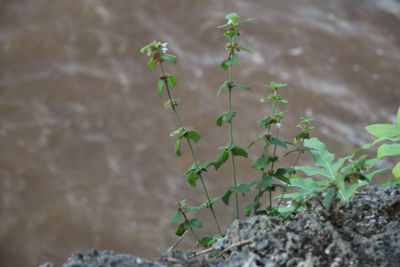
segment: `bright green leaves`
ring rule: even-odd
[[[264,87],[276,90],[287,86],[287,84],[286,84],[271,82],[272,83],[263,85]]]
[[[364,148],[368,148],[377,143],[383,141],[387,141],[398,142],[396,143],[388,144],[384,144],[379,147],[377,151],[377,158],[380,159],[387,156],[399,156],[400,154],[400,107],[397,112],[396,120],[396,124],[375,124],[365,127],[368,133],[369,133],[377,138],[373,143],[364,146]],[[392,170],[392,173],[395,178],[400,178],[400,162],[398,162]]]
[[[228,123],[230,123],[235,116],[238,112],[239,111],[233,110],[230,111],[225,113],[221,115],[217,118],[216,123],[218,126],[222,126],[223,122],[226,121]]]
[[[170,220],[170,223],[173,224],[174,224],[180,220],[180,219],[183,215],[183,214],[180,210],[176,210],[178,211],[174,212]]]
[[[253,168],[258,170],[262,170],[270,163],[269,158],[268,156],[264,155],[263,156],[255,160],[251,166]]]
[[[190,220],[180,224],[177,228],[175,232],[175,233],[177,236],[181,236],[184,234],[187,229],[192,228],[201,228],[203,225],[202,221],[198,219],[192,219]]]
[[[226,152],[230,152],[235,156],[241,156],[247,158],[248,154],[244,149],[238,146],[232,144],[228,144],[228,145],[221,147],[220,146],[220,150],[222,150]]]
[[[224,237],[224,234],[215,234],[217,235],[209,236],[205,236],[200,240],[200,244],[205,247],[209,247],[214,243],[220,238]]]
[[[384,144],[380,146],[377,151],[377,158],[380,159],[383,157],[388,156],[395,156],[400,155],[400,144]]]
[[[161,57],[161,59],[168,61],[175,65],[177,63],[177,59],[176,56],[169,54],[162,54]]]
[[[280,122],[280,121],[286,117],[286,115],[287,111],[283,111],[279,112],[275,112],[275,113],[268,116],[265,116],[259,123],[260,126],[265,128],[269,128],[272,124],[276,124]]]
[[[242,193],[243,195],[247,193],[251,192],[251,187],[256,184],[256,180],[253,180],[248,183],[238,184],[239,185],[229,187],[229,188],[226,193],[222,196],[222,200],[224,204],[229,205],[230,197],[232,193]]]
[[[172,88],[176,86],[178,82],[178,78],[175,76],[167,74],[162,74],[164,75],[160,75],[159,80],[157,84],[157,93],[160,98],[163,98],[163,90],[166,85],[167,84],[169,88]]]
[[[283,103],[288,103],[288,100],[282,98],[280,95],[276,94],[270,94],[265,98],[261,98],[260,100],[261,102],[272,101]]]
[[[238,56],[236,54],[232,54],[234,55],[231,55],[228,59],[224,60],[220,63],[220,65],[224,70],[228,70],[229,66],[232,65],[237,64],[238,62]]]
[[[156,66],[158,62],[154,59],[152,58],[148,61],[147,65],[152,71]]]
[[[216,27],[220,29],[223,28],[228,28],[226,27],[234,28],[241,24],[243,24],[251,21],[252,19],[250,18],[242,20],[239,21],[240,16],[236,13],[231,13],[225,16],[225,17],[228,21],[226,24]]]
[[[220,155],[217,160],[213,162],[213,165],[217,171],[229,158],[229,152],[225,151],[223,151]]]
[[[181,146],[182,138],[186,138],[189,143],[189,140],[193,140],[196,144],[201,138],[201,136],[197,131],[193,130],[189,130],[183,127],[181,127],[171,133],[170,136],[177,136],[177,139],[175,145],[175,153],[177,156],[181,156]]]

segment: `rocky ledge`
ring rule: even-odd
[[[352,202],[334,201],[328,211],[321,206],[321,199],[317,196],[308,203],[308,209],[303,212],[299,212],[291,219],[284,221],[278,218],[266,216],[256,216],[234,221],[228,229],[225,237],[217,241],[210,250],[217,255],[213,258],[202,255],[194,256],[178,250],[174,250],[153,261],[146,260],[130,255],[122,254],[111,251],[101,251],[95,250],[85,253],[76,253],[70,257],[63,267],[123,267],[146,266],[301,266],[400,266],[400,187],[396,186],[385,188],[374,186],[368,186],[358,192]],[[56,267],[52,264],[44,264],[39,267]]]

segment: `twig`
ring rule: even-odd
[[[179,240],[176,240],[174,244],[169,248],[168,248],[167,252],[168,250],[168,254],[176,247],[185,236],[188,232],[187,230],[183,233],[184,234],[177,239]]]
[[[227,252],[233,248],[245,245],[254,242],[251,240],[247,240],[237,243],[234,244],[223,250],[222,251],[218,256],[222,256],[223,254]]]
[[[221,251],[218,257],[223,255],[223,254],[236,247],[242,246],[254,242],[251,240],[244,240],[246,241],[239,242],[232,245],[228,247]],[[191,256],[194,257],[205,254],[209,253],[215,250],[214,248],[209,248],[199,252],[196,252]]]

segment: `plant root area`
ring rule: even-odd
[[[179,250],[174,250],[152,261],[146,260],[130,255],[117,253],[112,251],[101,251],[95,250],[85,253],[76,253],[70,257],[63,267],[98,267],[169,266],[298,266],[400,266],[400,187],[394,186],[387,188],[375,186],[368,186],[358,192],[350,203],[334,199],[329,209],[322,208],[322,197],[316,196],[307,203],[308,208],[304,211],[298,212],[291,218],[284,221],[276,217],[264,216],[256,216],[234,221],[228,229],[225,237],[218,240],[208,252],[198,256],[194,256]],[[42,263],[41,267],[46,266],[50,267],[55,265]],[[214,253],[214,257],[209,257],[210,253]]]

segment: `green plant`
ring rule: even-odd
[[[258,142],[263,144],[262,154],[250,165],[261,173],[259,177],[247,183],[238,183],[235,161],[236,156],[248,157],[248,152],[234,143],[234,133],[233,120],[239,111],[232,109],[232,93],[234,88],[251,91],[250,87],[237,84],[233,79],[232,70],[234,65],[238,63],[238,53],[242,50],[252,54],[252,51],[238,44],[236,39],[240,34],[238,26],[252,19],[239,20],[239,16],[234,12],[225,17],[229,22],[217,27],[226,29],[224,35],[228,41],[225,47],[228,52],[227,57],[219,64],[227,73],[227,80],[217,89],[217,102],[220,102],[222,93],[227,90],[227,111],[219,116],[216,121],[217,126],[222,126],[224,122],[228,124],[228,141],[227,145],[220,147],[221,153],[215,161],[207,161],[202,164],[198,161],[193,145],[201,139],[201,135],[193,129],[187,128],[183,122],[177,109],[180,100],[172,97],[171,89],[178,85],[178,77],[166,73],[164,64],[166,61],[176,65],[177,61],[175,56],[167,53],[167,44],[154,41],[140,50],[151,57],[147,64],[150,69],[154,69],[159,64],[161,72],[157,85],[157,93],[160,98],[164,98],[165,92],[167,100],[163,105],[174,114],[179,127],[169,135],[176,138],[175,145],[175,154],[180,157],[182,140],[186,141],[192,156],[193,164],[185,173],[188,183],[195,187],[200,180],[205,199],[199,206],[187,207],[185,199],[179,202],[176,210],[171,219],[171,223],[181,222],[175,231],[178,236],[182,236],[186,231],[190,231],[200,245],[207,247],[224,235],[222,234],[214,208],[214,204],[220,200],[229,205],[231,194],[235,196],[235,218],[240,218],[238,194],[246,194],[255,189],[255,198],[245,209],[246,216],[264,214],[280,216],[286,218],[295,210],[305,208],[305,202],[315,194],[323,194],[322,205],[328,209],[333,199],[337,197],[348,202],[359,188],[371,182],[372,177],[384,169],[372,170],[381,157],[400,155],[400,143],[384,144],[379,147],[377,158],[367,159],[367,155],[355,156],[361,151],[368,148],[381,141],[400,142],[400,108],[398,112],[396,124],[378,124],[367,126],[366,130],[377,138],[374,142],[355,150],[351,155],[336,159],[334,154],[328,151],[326,145],[316,138],[310,138],[310,133],[313,128],[310,124],[312,120],[307,118],[301,118],[297,127],[301,130],[291,142],[281,139],[282,121],[288,112],[279,110],[279,105],[289,103],[278,93],[286,84],[272,82],[263,86],[273,91],[260,101],[271,103],[271,110],[269,114],[263,117],[259,124],[266,132],[248,145],[248,150]],[[211,198],[203,174],[212,166],[217,170],[231,158],[232,172],[232,184],[223,196]],[[208,207],[211,213],[217,229],[217,234],[199,238],[193,229],[203,227],[203,222],[196,218],[190,218],[189,213]],[[298,166],[299,159],[306,151],[310,151],[314,165]],[[391,180],[389,184],[400,183],[400,161],[393,169],[393,174],[396,178]],[[280,160],[295,152],[295,161],[289,166],[283,167]],[[279,188],[282,191],[274,208],[272,199],[272,192]],[[288,199],[291,205],[284,207],[279,207],[283,199]],[[264,203],[263,198],[265,193],[268,193],[268,207],[263,208]],[[298,172],[304,173],[307,177],[299,177]]]
[[[186,173],[187,180],[192,186],[196,186],[196,181],[200,180],[206,199],[206,201],[198,207],[206,207],[210,210],[219,233],[221,232],[217,217],[213,205],[218,199],[211,199],[209,195],[207,186],[203,177],[203,172],[207,170],[204,166],[200,166],[192,144],[192,141],[196,143],[200,140],[201,136],[197,131],[185,127],[176,108],[180,101],[180,100],[172,98],[171,89],[177,85],[178,81],[177,77],[170,75],[165,71],[164,62],[167,61],[175,65],[177,61],[176,56],[167,53],[167,43],[162,43],[154,41],[141,49],[141,53],[147,52],[147,55],[152,57],[147,64],[150,69],[154,69],[158,65],[160,66],[161,72],[157,86],[157,93],[162,99],[164,90],[167,92],[168,99],[165,105],[167,109],[172,110],[177,120],[179,128],[171,133],[170,136],[175,136],[177,139],[175,145],[175,154],[180,157],[181,153],[181,147],[182,139],[185,139],[190,150],[194,162],[191,168]],[[172,220],[172,221],[176,221],[178,217],[182,216],[185,218],[185,222],[179,225],[176,231],[177,235],[181,235],[185,232],[186,228],[190,228],[193,234],[193,227],[201,227],[202,223],[199,219],[195,219],[196,224],[191,223],[194,219],[188,221],[183,208],[182,205],[178,205],[178,209]]]
[[[377,150],[377,158],[380,159],[384,157],[391,156],[400,156],[400,109],[399,107],[396,118],[396,123],[392,124],[373,124],[365,127],[366,131],[372,135],[377,138],[377,139],[370,144],[364,146],[364,149],[368,148],[374,145],[383,141],[389,141],[393,143],[386,143],[379,146]],[[389,181],[384,185],[388,186],[395,184],[400,184],[400,161],[393,167],[392,172],[394,178]]]
[[[238,186],[235,161],[235,156],[241,156],[247,158],[248,154],[244,149],[234,144],[234,137],[233,120],[238,111],[232,109],[232,89],[236,87],[243,90],[251,91],[252,89],[248,86],[244,86],[233,82],[232,71],[233,65],[238,64],[238,57],[237,53],[243,50],[249,53],[252,53],[252,51],[238,44],[236,40],[240,33],[238,26],[241,24],[251,21],[251,19],[239,20],[240,16],[234,12],[225,17],[228,21],[227,23],[217,27],[221,29],[227,28],[223,35],[228,41],[225,47],[228,52],[227,58],[221,62],[220,66],[227,72],[227,80],[219,88],[217,94],[217,100],[219,103],[220,95],[224,90],[228,90],[228,111],[217,118],[216,123],[218,126],[222,126],[223,122],[226,121],[229,127],[229,139],[228,144],[220,148],[223,151],[220,157],[226,161],[229,157],[230,154],[232,169],[232,182],[233,184],[231,188],[228,192],[233,192],[235,195],[235,203],[236,217],[238,220],[240,216],[239,207],[238,190],[235,190]],[[223,198],[224,203],[228,204],[227,197]]]

